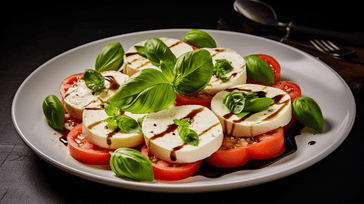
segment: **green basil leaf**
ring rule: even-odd
[[[175,89],[180,95],[184,95],[185,93],[192,94],[198,93],[206,87],[210,81],[212,76],[212,71],[213,67],[212,58],[210,52],[204,49],[198,49],[185,53],[179,57],[176,64],[174,69],[175,79],[173,84]]]
[[[58,131],[63,131],[64,121],[65,114],[61,101],[54,95],[50,95],[46,97],[43,102],[42,105],[43,112],[49,126]]]
[[[223,97],[223,104],[229,109],[231,113],[237,114],[241,113],[244,109],[246,99],[245,94],[245,93],[238,90],[234,90]]]
[[[175,55],[172,52],[168,46],[161,40],[157,38],[150,38],[145,42],[144,46],[147,58],[154,66],[159,67],[162,71],[162,72],[169,81],[172,82],[174,78],[173,69],[177,60]]]
[[[213,68],[213,75],[214,75],[218,78],[225,82],[229,80],[226,78],[226,74],[227,74],[235,69],[231,66],[231,62],[230,62],[225,59],[217,59]]]
[[[117,43],[113,43],[109,44],[103,48],[97,57],[95,63],[95,70],[100,72],[101,71],[108,71],[112,70],[117,71],[121,66],[122,65],[125,52],[122,46],[119,42],[115,42]]]
[[[120,148],[111,153],[110,151],[111,156],[110,161],[110,167],[117,177],[130,180],[139,181],[154,181],[154,174],[152,164],[150,160],[139,151],[129,148]]]
[[[274,74],[272,69],[268,63],[264,60],[256,56],[252,55],[244,57],[244,58],[246,62],[247,73],[248,77],[256,81],[265,83],[269,85],[273,85],[274,83]]]
[[[205,47],[208,48],[216,48],[217,46],[215,40],[207,33],[203,31],[197,29],[193,29],[191,30],[185,34],[184,39],[185,42],[196,47],[201,48]]]
[[[172,86],[163,74],[159,71],[155,69],[149,68],[141,70],[136,76],[130,78],[127,82],[120,86],[120,87],[113,97],[110,99],[109,103],[117,107],[122,110],[130,112],[134,114],[140,114],[145,113],[156,112],[167,108],[175,102],[176,96]]]
[[[312,98],[308,97],[299,97],[294,100],[292,104],[293,112],[298,121],[307,126],[321,133],[323,132],[324,121],[322,112],[319,106]]]
[[[111,116],[115,116],[119,115],[119,113],[120,109],[108,103],[104,103],[103,106],[104,104],[104,109],[107,114],[107,115]]]
[[[104,120],[107,124],[106,123],[107,128],[108,128],[113,131],[117,129],[118,127],[118,125],[114,118],[115,117],[109,117]]]
[[[140,55],[146,58],[147,58],[147,54],[144,46],[134,46],[134,47],[138,53]]]
[[[251,112],[243,112],[245,111],[242,112],[235,115],[238,116],[240,118],[242,118],[250,113]]]
[[[104,77],[102,76],[100,72],[90,69],[86,69],[82,78],[84,80],[87,87],[94,92],[96,92],[106,88],[105,86]]]
[[[245,107],[244,106],[244,111],[251,112],[260,112],[266,110],[272,105],[274,104],[274,100],[272,98],[266,97],[261,97],[259,98],[255,98],[248,100],[246,100]]]
[[[120,132],[129,134],[134,133],[138,133],[138,134],[142,133],[138,122],[134,119],[126,115],[118,115],[113,117],[117,124],[120,129],[119,133]]]
[[[174,119],[173,122],[177,125],[178,125],[177,131],[181,139],[186,143],[194,146],[198,146],[199,142],[199,137],[197,133],[193,130],[188,127],[190,124],[188,123],[188,119],[184,119],[180,120],[178,119]]]

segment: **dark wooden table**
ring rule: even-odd
[[[240,31],[260,35],[281,36],[281,32],[259,32],[246,26],[238,27],[245,23],[238,20],[232,8],[232,0],[219,4],[213,4],[208,1],[199,2],[187,1],[167,4],[163,9],[158,2],[145,3],[137,2],[100,2],[96,3],[86,2],[66,4],[53,3],[49,6],[33,3],[14,3],[9,9],[10,13],[2,14],[1,28],[2,32],[0,63],[0,203],[98,203],[167,202],[165,203],[184,202],[225,203],[231,201],[245,202],[296,203],[347,203],[361,198],[361,191],[364,182],[363,151],[364,98],[362,91],[356,92],[355,99],[357,106],[356,122],[346,140],[331,154],[313,166],[289,176],[272,182],[246,188],[218,192],[189,194],[172,194],[145,192],[118,188],[93,182],[70,174],[55,167],[34,154],[19,136],[12,122],[10,109],[15,92],[28,75],[44,63],[56,56],[68,50],[92,41],[121,34],[152,29],[176,28],[227,29],[217,25],[219,18],[224,19]],[[364,74],[363,66],[338,60],[312,49],[305,39],[296,38],[296,34],[292,33],[292,39],[306,45],[304,46],[288,41],[290,45],[307,52],[323,61],[339,73],[349,84],[355,79],[360,81]],[[282,19],[296,18],[296,22],[318,23],[318,21],[308,21],[293,15],[293,6],[287,1],[279,7]],[[343,42],[344,46],[357,51],[357,60],[364,62],[364,47]]]

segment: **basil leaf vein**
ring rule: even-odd
[[[193,130],[189,128],[188,118],[180,120],[178,119],[174,119],[173,122],[177,125],[178,125],[177,131],[181,139],[186,143],[194,146],[198,146],[199,142],[199,137],[197,133]]]
[[[272,69],[268,63],[264,60],[258,57],[253,55],[250,55],[243,58],[246,62],[247,73],[248,77],[256,81],[265,83],[269,85],[273,85],[274,83],[274,74]]]
[[[95,70],[99,72],[102,71],[111,71],[109,70],[117,71],[121,66],[122,65],[125,52],[122,46],[119,42],[115,42],[117,43],[112,43],[105,46],[101,51],[97,57],[95,63]]]
[[[63,131],[65,113],[61,102],[55,95],[48,95],[44,100],[42,104],[43,113],[46,118],[47,122],[48,125],[54,129],[58,131]]]
[[[106,88],[105,85],[104,78],[101,74],[100,72],[90,69],[86,69],[82,78],[84,80],[87,87],[94,92],[97,92],[102,90]]]

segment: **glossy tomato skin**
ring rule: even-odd
[[[273,71],[274,75],[274,84],[278,83],[281,79],[281,67],[280,65],[276,59],[269,55],[263,54],[252,54],[266,61],[271,67]],[[247,83],[250,84],[258,84],[265,85],[267,86],[268,84],[262,82],[258,82],[254,80],[253,80],[248,77],[247,79]]]
[[[204,106],[210,108],[211,101],[213,97],[213,96],[202,94],[200,93],[191,95],[187,95],[181,96],[180,94],[176,93],[176,104],[177,106],[188,105],[199,105]]]
[[[154,174],[155,179],[166,180],[179,180],[187,178],[193,175],[198,171],[201,166],[202,162],[202,160],[191,163],[176,164],[170,163],[166,161],[155,158],[146,145],[144,145],[141,150],[142,153],[152,161],[152,163]]]
[[[114,150],[102,148],[87,141],[86,140],[79,137],[82,133],[82,123],[81,123],[77,125],[68,133],[67,138],[69,150],[70,155],[75,159],[83,163],[97,165],[104,165],[109,164],[109,161],[111,156],[109,152]]]
[[[258,141],[257,143],[248,145],[247,149],[251,159],[257,160],[261,160],[273,158],[278,156],[283,152],[285,147],[284,138],[284,132],[282,127],[281,127],[274,130],[258,136],[254,137],[254,139]]]
[[[205,159],[206,162],[211,165],[220,168],[232,168],[241,166],[249,162],[250,158],[247,148],[248,144],[247,142],[243,141],[240,146],[235,146],[237,145],[226,137],[230,137],[229,136],[225,136],[221,147],[209,157]]]
[[[295,98],[300,97],[302,96],[302,92],[300,86],[294,82],[290,81],[281,81],[274,85],[273,86],[273,87],[278,88],[286,92],[290,95],[291,99],[291,102],[293,102]]]
[[[61,93],[61,98],[63,99],[65,95],[68,90],[74,83],[75,82],[81,78],[82,78],[84,73],[78,73],[73,75],[72,75],[63,80],[63,81],[60,86],[59,89],[60,95]]]

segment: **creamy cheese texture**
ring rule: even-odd
[[[74,84],[69,88],[65,95],[64,100],[64,105],[67,111],[75,118],[82,119],[82,113],[85,108],[90,108],[99,107],[103,103],[108,101],[116,92],[120,85],[124,84],[129,77],[128,76],[117,71],[105,71],[101,72],[105,79],[105,85],[106,89],[104,89],[99,93],[95,93],[87,87],[84,80],[80,79]]]
[[[246,62],[238,53],[233,50],[225,48],[202,48],[208,50],[211,54],[213,61],[214,66],[216,64],[216,60],[222,59],[226,59],[227,61],[231,62],[231,64],[234,69],[226,75],[228,81],[224,82],[220,79],[213,75],[209,83],[202,92],[212,95],[215,95],[218,91],[223,90],[230,87],[241,84],[245,84],[247,79]]]
[[[83,127],[82,131],[84,136],[86,140],[101,147],[111,149],[115,149],[123,147],[134,147],[143,143],[144,139],[142,134],[133,133],[129,134],[120,132],[115,132],[105,126],[107,124],[104,120],[109,117],[103,108],[97,107],[99,108],[87,109],[83,111]],[[144,114],[133,114],[126,112],[122,113],[136,120],[144,116]]]
[[[284,125],[288,124],[291,119],[292,114],[291,107],[291,101],[290,97],[287,93],[280,89],[272,87],[260,85],[250,84],[244,84],[236,86],[227,89],[231,91],[237,89],[246,92],[256,92],[260,95],[264,95],[271,98],[275,101],[275,104],[269,107],[267,110],[255,113],[251,113],[244,117],[240,118],[234,114],[230,113],[229,109],[223,104],[223,99],[230,91],[222,91],[216,94],[213,98],[211,102],[211,109],[217,116],[221,122],[225,133],[231,135],[238,137],[250,137],[259,135],[268,132]]]
[[[174,163],[189,163],[204,159],[219,149],[222,143],[223,136],[223,132],[221,124],[219,120],[211,110],[205,107],[197,105],[188,105],[184,106],[179,106],[173,107],[167,110],[163,110],[156,113],[148,114],[143,121],[142,128],[146,144],[150,150],[157,158]],[[177,130],[178,126],[174,125],[173,119],[182,119],[185,118],[189,118],[191,122],[189,128],[195,131],[199,136],[199,144],[197,147],[184,143],[180,137]]]
[[[140,42],[131,47],[125,54],[124,57],[124,62],[121,69],[123,70],[123,72],[129,76],[131,76],[143,69],[148,68],[153,68],[158,69],[158,68],[151,64],[151,62],[146,58],[138,54],[134,46],[143,46],[146,41],[147,40]],[[162,37],[164,38],[158,38],[161,40],[169,47],[172,52],[176,57],[177,58],[183,54],[187,52],[192,51],[193,49],[190,45],[184,42],[177,39]]]

